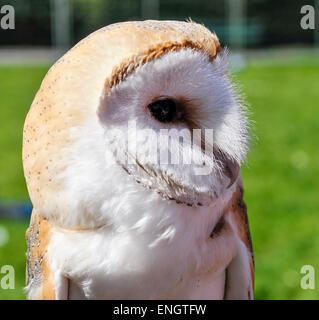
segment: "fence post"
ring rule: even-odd
[[[71,5],[70,0],[51,0],[50,4],[51,6],[51,43],[55,50],[55,60],[65,53],[66,50],[70,48],[71,42]]]
[[[315,0],[315,22],[314,39],[314,46],[318,48],[319,46],[319,0]]]
[[[160,0],[141,0],[141,15],[143,19],[159,19],[160,15],[159,4]]]

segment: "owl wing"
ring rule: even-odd
[[[231,261],[226,270],[225,294],[224,295],[225,299],[253,299],[254,291],[254,259],[251,239],[248,221],[246,204],[243,200],[243,188],[241,180],[240,180],[225,213],[230,219],[232,226],[238,237],[239,243],[239,248],[236,256]]]
[[[68,298],[68,288],[69,286],[68,279],[62,275],[59,271],[54,271],[50,268],[47,256],[47,249],[54,229],[49,224],[48,220],[42,218],[33,210],[29,227],[26,232],[27,252],[26,281],[26,287],[27,299],[36,300],[64,300]]]

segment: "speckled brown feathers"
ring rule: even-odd
[[[47,247],[49,243],[51,234],[51,228],[48,221],[45,219],[41,219],[37,213],[33,211],[30,225],[26,233],[27,249],[27,260],[26,281],[27,286],[31,286],[33,294],[29,297],[32,299],[39,300],[54,300],[55,298],[54,273],[49,268],[46,255],[47,251]]]

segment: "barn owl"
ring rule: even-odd
[[[227,71],[227,52],[222,50],[217,36],[201,25],[191,22],[163,21],[120,22],[103,28],[86,37],[56,62],[46,75],[27,115],[24,127],[23,154],[24,172],[33,209],[30,225],[27,231],[27,277],[26,294],[29,299],[253,299],[254,263],[245,204],[243,200],[243,187],[239,169],[248,150],[248,122],[242,101]]]

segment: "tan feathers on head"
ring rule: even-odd
[[[65,155],[62,149],[67,150],[71,142],[70,129],[81,125],[89,116],[93,116],[96,112],[103,87],[114,85],[123,75],[127,75],[128,62],[138,61],[139,65],[160,56],[168,51],[184,47],[190,47],[206,51],[212,59],[220,49],[218,38],[201,25],[193,23],[169,21],[145,21],[143,22],[128,22],[111,25],[96,31],[83,40],[61,58],[48,72],[34,100],[24,125],[23,146],[23,161],[25,175],[30,196],[33,203],[43,204],[51,193],[55,194],[64,185],[57,178],[66,165]]]

